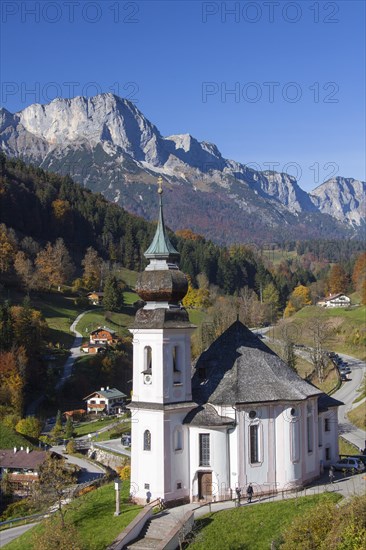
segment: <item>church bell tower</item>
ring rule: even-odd
[[[146,305],[137,311],[134,324],[130,331],[133,336],[133,392],[130,407],[132,418],[131,492],[136,500],[142,504],[160,497],[167,501],[189,501],[189,452],[187,428],[183,424],[183,419],[193,407],[191,389],[191,362],[190,337],[195,327],[191,325],[186,311],[180,304],[188,289],[187,279],[178,266],[179,255],[170,241],[164,224],[162,199],[163,191],[159,177],[159,215],[157,229],[151,245],[144,254],[150,263],[140,275],[135,289]]]

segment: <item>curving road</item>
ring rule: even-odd
[[[366,447],[366,432],[353,425],[348,419],[346,415],[355,405],[353,403],[358,394],[357,391],[361,384],[366,373],[366,363],[359,359],[344,354],[338,353],[341,358],[348,363],[352,370],[349,381],[343,382],[341,388],[331,396],[345,403],[338,410],[339,434],[348,441],[359,448],[361,453]],[[254,332],[261,334],[264,340],[268,340],[272,339],[267,334],[273,326],[257,329],[253,329]],[[306,352],[300,350],[295,351],[306,359]],[[366,402],[363,401],[365,410],[366,415]]]
[[[71,348],[70,349],[70,355],[64,364],[63,373],[55,387],[56,391],[60,389],[71,375],[73,366],[75,361],[82,353],[80,349],[82,342],[82,336],[76,329],[77,324],[85,314],[94,310],[87,310],[80,314],[76,318],[70,327],[70,331],[75,333],[75,338]],[[30,403],[27,408],[26,413],[27,416],[34,416],[37,409],[44,399],[45,397],[44,395],[40,395],[38,398]]]
[[[36,525],[37,525],[37,522],[33,522],[35,523],[31,523],[24,525],[15,527],[0,531],[0,548],[11,542],[13,540],[17,538],[30,529]]]
[[[348,419],[346,415],[354,406],[353,402],[357,395],[357,391],[361,384],[364,376],[366,373],[366,363],[353,357],[342,354],[339,354],[342,359],[347,361],[352,370],[349,381],[343,382],[341,388],[331,396],[345,403],[338,410],[339,434],[345,439],[359,448],[361,452],[366,446],[366,432],[354,426]],[[365,412],[366,414],[366,405],[364,401]]]
[[[73,367],[75,360],[83,354],[80,348],[82,341],[82,335],[76,329],[77,325],[84,315],[93,310],[87,310],[80,314],[76,318],[70,327],[70,331],[74,333],[76,337],[75,338],[71,348],[70,349],[70,355],[67,360],[64,366],[63,373],[59,381],[55,387],[57,391],[63,386],[67,379],[71,376]]]

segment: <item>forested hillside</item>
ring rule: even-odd
[[[76,275],[81,268],[81,262],[88,248],[93,246],[102,260],[117,263],[127,268],[139,271],[146,265],[143,253],[151,242],[156,226],[128,213],[120,207],[109,202],[100,195],[91,192],[74,183],[68,176],[62,177],[25,164],[19,160],[10,160],[1,155],[0,203],[0,220],[2,224],[0,245],[2,256],[0,267],[0,275],[12,271],[17,253],[22,250],[26,260],[34,261],[42,248],[49,242],[54,243],[61,238],[76,268]],[[181,254],[181,269],[193,279],[200,273],[205,273],[210,284],[216,284],[228,293],[233,293],[246,285],[254,289],[257,270],[266,271],[258,255],[246,247],[235,247],[235,254],[189,231],[183,231],[180,236],[170,233],[171,240]],[[157,194],[150,206],[157,216]]]

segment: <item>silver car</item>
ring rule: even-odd
[[[347,457],[348,458],[343,458],[332,464],[332,465],[335,470],[346,471],[356,472],[360,473],[364,471],[365,469],[365,465],[359,460],[357,458]]]

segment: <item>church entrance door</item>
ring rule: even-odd
[[[199,499],[210,500],[212,499],[212,472],[198,472],[198,477],[199,495]]]

